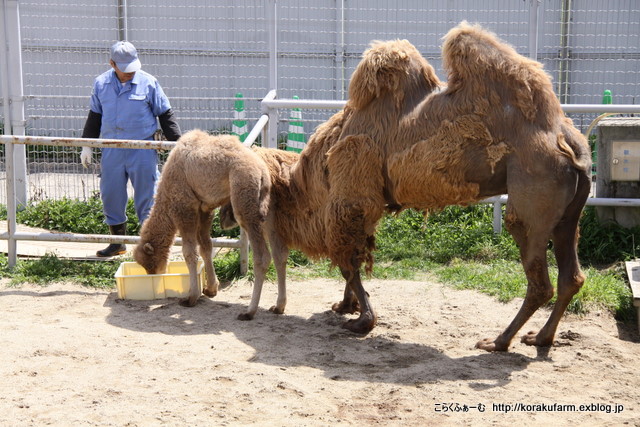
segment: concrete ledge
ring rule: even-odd
[[[640,332],[640,261],[629,261],[625,263],[634,301],[634,305],[637,309],[638,319],[638,327]]]

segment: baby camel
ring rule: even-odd
[[[212,297],[217,294],[218,282],[212,260],[212,245],[210,233],[214,209],[230,202],[237,220],[247,233],[253,252],[255,279],[252,301],[246,313],[240,316],[250,319],[255,315],[265,273],[270,262],[270,256],[263,234],[262,227],[267,215],[271,183],[267,166],[252,150],[242,145],[237,137],[228,135],[212,136],[200,130],[193,130],[183,135],[171,152],[163,169],[153,208],[140,233],[141,241],[134,250],[134,258],[150,275],[165,272],[169,251],[177,231],[183,239],[182,252],[188,267],[190,278],[189,297],[180,303],[187,306],[194,306],[201,294],[197,280],[197,246],[204,261],[207,284],[203,294]],[[284,307],[284,302],[279,299],[276,307]]]

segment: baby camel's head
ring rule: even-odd
[[[136,246],[133,252],[133,256],[136,262],[146,269],[147,274],[163,274],[166,270],[168,259],[168,254],[163,254],[158,252],[150,242],[142,242]]]

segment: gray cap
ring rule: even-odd
[[[111,59],[115,62],[118,69],[124,73],[132,73],[138,71],[141,67],[141,63],[138,58],[137,51],[132,43],[124,41],[120,41],[111,46]]]

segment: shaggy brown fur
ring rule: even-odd
[[[247,319],[252,318],[256,312],[264,276],[270,262],[270,257],[263,234],[262,228],[267,216],[271,183],[267,166],[253,151],[243,146],[237,137],[228,135],[212,136],[196,129],[183,135],[171,152],[164,167],[152,210],[141,230],[141,241],[134,251],[134,258],[150,275],[165,272],[170,247],[177,231],[183,239],[183,254],[190,273],[190,295],[182,304],[194,306],[201,294],[197,280],[197,246],[204,261],[207,284],[204,294],[215,297],[218,289],[218,282],[212,262],[212,245],[210,233],[214,209],[229,203],[233,206],[235,217],[247,232],[253,252],[255,280],[253,297],[247,312],[239,317]]]
[[[540,332],[527,334],[522,341],[529,345],[551,346],[560,319],[571,299],[585,281],[577,260],[578,221],[589,192],[590,153],[586,141],[564,115],[541,64],[517,54],[514,49],[480,27],[462,23],[444,37],[443,58],[449,73],[449,83],[446,87],[438,81],[433,69],[407,41],[378,42],[366,51],[352,78],[340,138],[331,147],[323,146],[314,160],[309,159],[316,149],[311,142],[302,154],[299,169],[305,169],[305,163],[326,162],[326,169],[316,167],[307,173],[306,182],[315,182],[328,196],[326,207],[326,249],[333,262],[338,265],[347,281],[344,300],[335,308],[347,311],[359,302],[361,315],[344,326],[356,332],[367,332],[376,324],[376,316],[361,283],[359,268],[363,262],[370,262],[375,228],[385,208],[398,209],[410,207],[427,211],[453,204],[466,205],[494,195],[509,194],[505,223],[519,246],[528,283],[528,292],[522,308],[507,329],[494,340],[482,340],[476,346],[489,351],[506,351],[513,337],[534,312],[552,297],[553,289],[548,276],[546,254],[548,239],[553,241],[559,270],[557,302],[547,323]]]
[[[324,207],[329,194],[324,173],[326,166],[324,153],[339,136],[344,113],[338,112],[329,121],[319,126],[301,155],[280,150],[259,148],[254,149],[256,153],[267,165],[271,179],[270,203],[266,220],[263,229],[269,243],[277,275],[278,285],[278,301],[272,311],[283,313],[286,303],[286,262],[290,249],[299,249],[308,256],[315,259],[329,255],[325,239],[326,234],[325,213]],[[236,225],[234,207],[228,204],[220,208],[220,220],[223,228],[230,228]],[[254,299],[260,299],[254,288]]]

